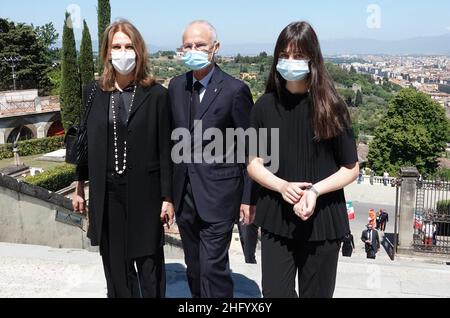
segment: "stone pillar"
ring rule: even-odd
[[[34,101],[35,105],[36,112],[40,112],[38,113],[42,112],[42,108],[41,101],[39,97],[36,97]]]
[[[38,139],[43,138],[47,137],[46,136],[45,129],[46,123],[39,123],[35,124],[35,125],[37,132],[37,137]]]
[[[416,201],[417,180],[419,176],[418,168],[412,167],[400,168],[400,176],[402,180],[400,199],[398,233],[398,253],[407,253],[412,251],[414,229],[413,225],[414,221],[414,212]]]
[[[2,145],[6,143],[6,141],[5,136],[6,138],[5,132],[6,134],[6,129],[2,128],[1,130],[0,128],[0,145]]]

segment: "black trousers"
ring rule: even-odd
[[[238,222],[238,226],[241,244],[245,258],[245,262],[248,264],[255,264],[257,263],[255,254],[257,245],[258,237],[258,227],[253,224],[247,225],[243,225]]]
[[[289,239],[274,235],[263,230],[261,238],[262,252],[262,281],[263,297],[268,298],[332,298],[334,293],[338,260],[341,243],[340,241],[308,242],[303,242]],[[298,296],[295,287],[295,278],[298,273],[298,286],[299,294]]]
[[[193,198],[191,185],[188,183],[186,187],[185,195],[182,207],[177,217],[177,223],[181,236],[187,268],[187,278],[191,293],[193,298],[233,298],[233,282],[230,269],[228,252],[231,241],[233,227],[236,220],[214,223],[207,223],[200,218],[197,212]]]
[[[160,298],[165,297],[166,283],[164,257],[164,252],[162,247],[156,255],[149,255],[131,259],[127,257],[126,208],[126,195],[127,187],[123,177],[117,177],[113,178],[108,178],[102,236],[100,251],[102,257],[109,298]]]

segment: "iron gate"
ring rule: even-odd
[[[417,180],[416,198],[414,214],[414,237],[413,244],[415,250],[436,253],[450,254],[450,182],[447,180]]]

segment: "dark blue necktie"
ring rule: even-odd
[[[194,124],[194,119],[200,104],[200,92],[203,87],[204,86],[198,80],[194,85],[191,97],[190,114],[190,127],[192,128]]]

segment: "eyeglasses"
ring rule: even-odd
[[[182,47],[182,48],[184,51],[188,51],[196,49],[196,50],[201,51],[208,52],[208,50],[209,44],[205,42],[195,42],[193,43],[184,43]],[[213,46],[215,45],[215,41],[212,45]]]

